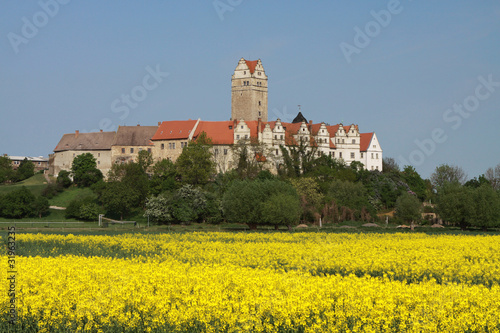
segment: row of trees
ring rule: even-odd
[[[26,158],[22,161],[20,163],[17,169],[13,169],[12,162],[7,156],[0,156],[0,184],[9,183],[13,183],[18,182],[24,180],[33,176],[35,168],[34,164]]]
[[[264,158],[265,150],[258,142],[235,145],[233,155],[237,157],[231,170],[215,174],[218,157],[211,154],[211,141],[202,133],[198,139],[187,145],[175,163],[168,160],[153,162],[151,154],[146,151],[140,151],[137,161],[123,164],[114,164],[105,182],[92,154],[83,154],[74,158],[71,173],[61,172],[56,183],[48,185],[46,196],[55,195],[64,188],[71,185],[70,174],[75,185],[81,187],[91,187],[93,195],[75,200],[67,210],[67,216],[82,219],[96,219],[99,212],[121,219],[137,214],[144,214],[157,223],[172,223],[196,221],[214,223],[225,221],[248,223],[252,228],[259,224],[276,225],[292,225],[300,221],[311,222],[335,223],[347,220],[376,221],[378,212],[395,210],[401,220],[418,222],[421,218],[422,205],[425,201],[435,203],[435,208],[426,207],[427,211],[436,212],[447,221],[464,226],[488,227],[497,225],[499,220],[495,215],[500,173],[500,166],[466,182],[465,172],[457,167],[445,165],[438,166],[429,179],[423,179],[412,166],[405,166],[401,171],[395,160],[388,158],[384,159],[383,172],[365,170],[360,162],[354,162],[347,166],[343,161],[309,151],[301,145],[287,150],[281,147],[283,160],[276,176],[266,170],[266,163],[275,162]],[[460,202],[470,209],[463,221],[448,212],[458,212],[452,202]],[[494,208],[489,216],[482,214],[485,206]],[[456,200],[461,196],[468,197],[468,201]],[[455,186],[453,191],[449,190],[451,184]]]

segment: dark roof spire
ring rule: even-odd
[[[298,115],[296,116],[292,122],[293,123],[302,123],[302,121],[306,122],[307,124],[307,119],[303,116],[301,112],[299,111]]]

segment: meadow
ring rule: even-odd
[[[500,235],[461,235],[412,233],[236,232],[200,232],[144,233],[107,235],[16,234],[16,269],[17,318],[15,324],[9,324],[8,309],[3,310],[0,331],[5,332],[441,332],[500,332]],[[9,276],[5,265],[0,278],[5,282]],[[8,292],[2,293],[2,304],[9,304]],[[5,253],[1,260],[6,265],[8,259]]]

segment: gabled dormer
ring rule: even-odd
[[[315,137],[315,140],[319,148],[320,147],[325,148],[329,148],[330,144],[329,141],[330,135],[324,122],[322,122]]]
[[[250,129],[246,123],[242,118],[235,126],[234,131],[234,143],[236,143],[241,140],[250,140]]]

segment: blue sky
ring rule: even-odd
[[[471,178],[500,163],[500,2],[491,0],[477,1],[446,0],[440,1],[281,1],[217,0],[189,1],[81,1],[71,0],[13,1],[0,0],[0,154],[37,156],[50,154],[64,133],[116,128],[120,125],[155,125],[159,121],[186,119],[225,120],[230,118],[230,79],[239,59],[261,59],[269,79],[269,119],[291,120],[296,114],[300,103],[304,115],[315,122],[358,124],[362,132],[376,132],[386,157],[394,157],[399,164],[413,164],[423,177],[429,177],[436,166],[445,163],[461,166]],[[137,99],[127,104],[121,96],[133,94]],[[156,71],[157,80],[147,76]]]

